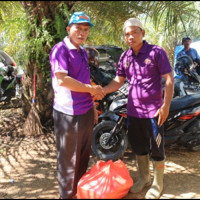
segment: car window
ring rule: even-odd
[[[101,49],[97,49],[100,54],[99,61],[100,62],[105,62],[109,60],[109,54],[105,51],[107,50]]]
[[[120,57],[123,52],[123,50],[119,48],[112,48],[108,49],[108,52],[112,57],[117,64],[118,62]]]
[[[120,47],[109,45],[104,45],[100,46],[90,46],[96,49],[99,53],[99,61],[98,59],[100,66],[103,62],[103,64],[111,59],[116,63],[118,63],[120,57],[123,52],[123,49]]]

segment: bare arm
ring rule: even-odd
[[[111,81],[112,82],[108,84],[108,85],[103,88],[103,89],[105,93],[106,94],[111,93],[119,89],[123,84],[125,80],[125,78],[121,76],[117,76]]]
[[[92,96],[97,95],[97,94],[103,98],[104,96],[104,92],[102,87],[98,85],[94,86],[89,85],[91,84],[85,84],[81,82],[74,79],[66,74],[61,72],[58,72],[55,74],[59,85],[67,88],[73,91],[78,92],[87,92],[91,94]]]
[[[166,120],[168,116],[169,112],[169,110],[172,98],[173,98],[174,86],[174,79],[172,71],[171,73],[169,73],[162,76],[165,78],[165,85],[164,100],[163,104],[160,109],[156,112],[155,117],[159,116],[158,117],[158,125],[160,126],[164,125],[163,124]]]

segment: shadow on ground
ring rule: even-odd
[[[20,136],[20,133],[24,120],[21,114],[16,110],[12,110],[7,113],[4,112],[4,110],[0,110],[0,190],[0,199],[57,199],[59,196],[56,169],[56,153],[55,142],[53,132],[49,132],[48,134],[37,137],[26,137]],[[166,148],[166,164],[164,180],[164,189],[161,198],[168,199],[196,199],[200,198],[200,152],[193,152],[177,146],[172,148]],[[124,155],[123,159],[135,183],[139,177],[138,176],[134,153],[128,148]],[[134,195],[129,192],[123,199],[143,199],[148,188],[146,188],[142,193]],[[97,159],[93,153],[91,153],[89,169],[97,162]],[[152,163],[150,166],[151,171],[151,175],[153,178],[152,167]]]

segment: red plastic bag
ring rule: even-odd
[[[119,199],[125,196],[126,196],[129,191],[129,190],[133,184],[133,181],[127,169],[125,164],[120,160],[114,162],[110,160],[106,162],[100,160],[87,172],[83,175],[81,179],[79,180],[77,190],[77,198],[80,199]]]

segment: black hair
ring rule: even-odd
[[[191,38],[187,36],[183,38],[182,39],[182,44],[187,40],[191,40]]]

